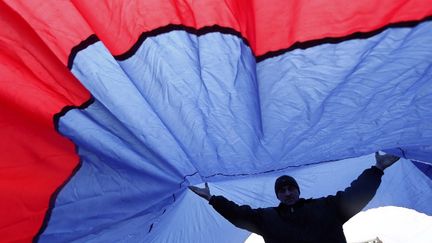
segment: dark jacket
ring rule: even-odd
[[[209,202],[220,214],[236,226],[263,236],[266,243],[310,243],[314,242],[319,243],[333,243],[346,242],[342,226],[345,222],[361,210],[373,197],[380,184],[383,173],[381,170],[375,167],[371,167],[363,172],[357,179],[352,182],[350,187],[338,192],[334,195],[316,199],[300,199],[294,206],[288,206],[281,204],[277,207],[262,208],[254,209],[246,205],[240,206],[229,200],[221,196],[212,196]]]

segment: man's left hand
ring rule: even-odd
[[[376,162],[375,166],[383,171],[388,167],[392,165],[397,161],[401,158],[400,157],[388,154],[381,155],[377,152],[375,152],[375,156]]]

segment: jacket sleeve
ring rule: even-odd
[[[230,222],[237,227],[259,234],[260,209],[253,209],[247,205],[240,206],[222,196],[212,196],[209,202],[217,212]]]
[[[370,168],[365,170],[357,179],[352,182],[350,186],[343,191],[339,191],[335,196],[330,196],[334,201],[337,210],[342,221],[344,222],[362,210],[369,202],[374,196],[381,182],[381,178],[383,174],[383,171],[374,166]]]

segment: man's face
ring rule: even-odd
[[[299,191],[295,186],[291,185],[288,185],[284,186],[278,190],[277,194],[277,198],[281,201],[280,202],[288,206],[290,206],[296,203],[299,199]]]

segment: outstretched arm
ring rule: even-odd
[[[259,233],[258,226],[260,221],[259,210],[253,209],[248,205],[244,205],[240,206],[222,196],[213,196],[210,192],[209,186],[205,182],[205,187],[201,188],[194,186],[189,186],[189,189],[201,197],[208,201],[212,205],[214,209],[226,219],[236,226],[250,231],[252,232]]]

